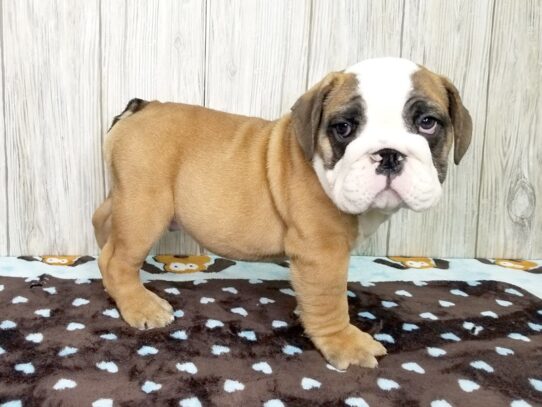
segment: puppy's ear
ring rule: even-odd
[[[454,163],[457,165],[465,154],[470,144],[472,135],[472,120],[468,110],[467,110],[463,104],[458,91],[456,87],[452,84],[450,80],[444,77],[441,77],[445,88],[447,92],[449,105],[448,108],[454,131]]]
[[[316,141],[322,118],[326,97],[332,89],[337,73],[330,73],[325,78],[310,89],[298,99],[291,109],[292,113],[292,125],[297,139],[307,159],[311,161],[314,154]]]

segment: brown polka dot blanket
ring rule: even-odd
[[[388,352],[374,371],[355,367],[340,372],[325,362],[305,335],[295,313],[295,296],[289,284],[287,264],[237,262],[210,256],[149,256],[140,273],[146,286],[168,300],[175,309],[175,321],[166,328],[139,332],[127,326],[104,291],[94,256],[42,256],[38,257],[0,258],[0,406],[150,406],[173,405],[187,407],[210,406],[425,406],[436,407],[459,406],[515,407],[542,406],[542,261],[522,261],[501,259],[455,260],[398,257],[382,258],[352,257],[350,269],[348,297],[351,321],[387,346]]]

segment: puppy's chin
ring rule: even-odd
[[[386,188],[377,194],[374,199],[371,205],[371,208],[378,209],[384,212],[392,212],[397,210],[405,205],[403,200],[394,189]]]

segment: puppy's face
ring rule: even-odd
[[[350,214],[360,214],[372,208],[391,212],[403,206],[419,212],[436,204],[441,194],[441,184],[446,176],[449,151],[454,144],[454,160],[457,165],[470,145],[472,125],[470,115],[463,105],[457,90],[449,80],[407,60],[394,58],[365,60],[341,72],[330,74],[301,97],[292,108],[292,125],[303,151],[312,164],[325,191],[339,209]]]

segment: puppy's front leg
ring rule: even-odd
[[[369,335],[351,324],[349,320],[347,297],[347,273],[349,257],[350,256],[347,242],[340,239],[334,240],[328,237],[325,241],[313,242],[301,241],[297,239],[290,240],[291,258],[291,269],[292,283],[296,293],[301,319],[305,329],[315,345],[332,365],[339,369],[346,369],[350,364],[373,368],[379,365],[375,357],[385,355],[387,350]]]

